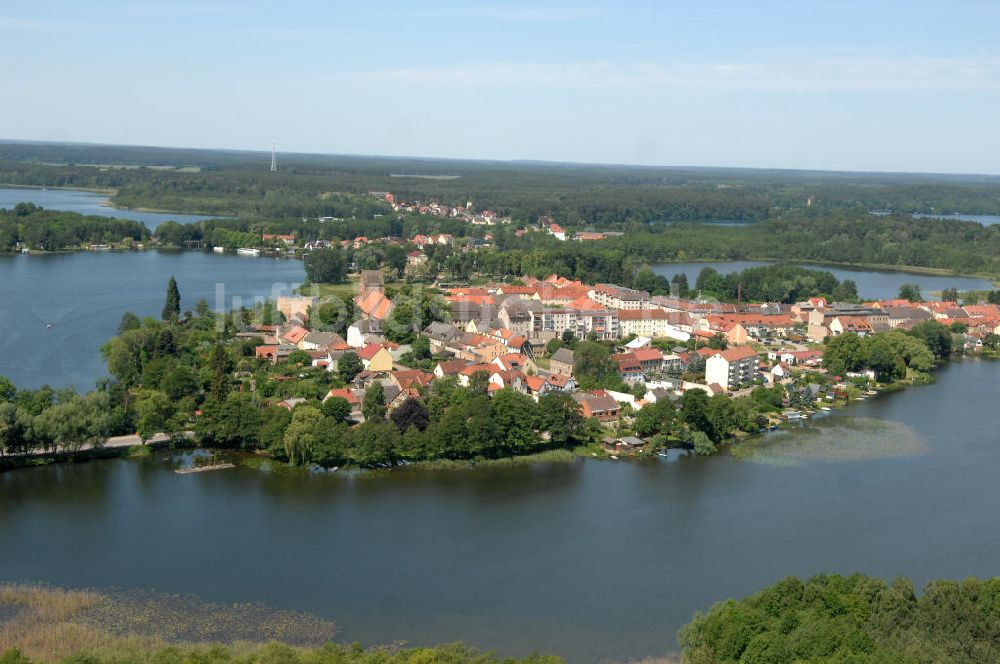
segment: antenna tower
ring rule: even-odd
[[[277,172],[276,149],[276,142],[272,142],[272,151],[270,168],[270,172]]]

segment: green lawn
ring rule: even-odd
[[[296,291],[303,295],[314,295],[322,298],[335,296],[343,300],[354,297],[357,294],[358,286],[357,282],[351,281],[346,283],[336,284],[304,284]]]

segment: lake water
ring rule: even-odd
[[[143,222],[151,231],[165,221],[171,220],[181,223],[190,223],[206,219],[215,218],[210,216],[173,213],[143,212],[116,208],[111,206],[107,195],[93,192],[65,189],[44,189],[0,187],[0,208],[12,209],[19,202],[31,202],[46,209],[73,212],[86,215],[97,215]]]
[[[242,257],[199,252],[88,252],[24,256],[0,256],[0,335],[7,351],[0,355],[0,372],[21,387],[35,388],[47,383],[55,387],[72,386],[84,391],[93,388],[95,381],[107,373],[99,348],[114,335],[122,314],[127,310],[142,316],[160,317],[168,278],[175,275],[181,295],[181,309],[193,309],[197,301],[204,297],[215,310],[233,307],[235,295],[244,305],[252,305],[255,298],[286,294],[305,277],[301,261]]]
[[[931,293],[954,287],[961,291],[972,290],[983,290],[995,288],[991,281],[983,278],[933,275],[892,271],[881,271],[809,264],[803,264],[803,267],[831,272],[839,280],[852,279],[857,283],[859,295],[865,299],[889,299],[897,297],[901,285],[907,283],[920,285],[925,297],[930,297]],[[652,266],[654,272],[670,278],[681,273],[687,275],[690,286],[693,287],[700,272],[706,266],[712,267],[722,274],[727,274],[755,267],[774,264],[768,261],[726,261],[722,262],[690,262],[657,264]]]
[[[972,221],[987,226],[1000,224],[1000,215],[982,215],[960,214],[944,214],[940,215],[920,213],[915,213],[911,215],[916,218],[923,218],[966,221]]]
[[[1000,449],[999,364],[972,360],[943,367],[936,384],[882,397],[836,413],[798,433],[782,434],[763,456],[749,460],[728,456],[645,463],[586,460],[571,464],[468,472],[397,472],[364,478],[268,473],[245,469],[189,475],[172,473],[179,460],[164,453],[147,460],[124,459],[27,469],[0,474],[0,541],[4,542],[0,580],[35,580],[76,587],[140,588],[195,595],[217,602],[263,602],[276,607],[307,611],[338,620],[343,641],[434,643],[460,640],[515,656],[535,649],[564,655],[574,662],[618,661],[675,651],[675,631],[697,611],[725,598],[747,595],[788,575],[861,572],[887,578],[910,575],[919,588],[929,579],[1000,574],[1000,529],[998,519]],[[812,455],[814,430],[826,432]]]
[[[205,298],[213,308],[232,306],[232,296],[239,296],[244,304],[252,304],[254,298],[280,295],[305,278],[301,261],[252,258],[197,252],[152,252],[84,253],[0,257],[0,335],[18,351],[0,354],[0,375],[5,375],[21,387],[72,386],[85,391],[107,372],[98,348],[113,335],[123,312],[158,316],[162,307],[166,283],[171,275],[176,276],[182,294],[182,308],[193,308],[198,299]],[[896,297],[900,283],[918,282],[926,293],[951,286],[963,289],[992,287],[987,280],[828,268],[840,279],[855,278],[864,297]],[[656,265],[654,270],[669,277],[683,271],[693,285],[702,266],[711,265],[722,272],[735,271],[766,263],[750,261],[736,261],[724,263],[684,263]],[[216,302],[216,284],[223,284],[223,302]]]

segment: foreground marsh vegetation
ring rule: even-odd
[[[491,664],[501,662],[496,656],[457,644],[431,648],[406,648],[396,645],[364,649],[357,645],[334,644],[335,623],[306,614],[273,610],[261,605],[218,605],[191,598],[150,593],[77,591],[26,585],[0,586],[0,664],[47,664],[59,661],[86,664],[155,662],[161,664],[232,662],[287,664],[322,664],[432,662],[455,664]],[[534,655],[521,660],[501,660],[509,663],[558,664],[560,658]]]

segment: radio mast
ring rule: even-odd
[[[272,142],[272,151],[270,168],[270,172],[277,172],[276,151],[276,142]]]

